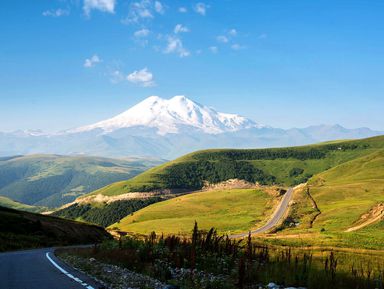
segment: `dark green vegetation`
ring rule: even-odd
[[[103,203],[99,204],[92,204],[88,203],[86,204],[76,203],[70,206],[55,212],[52,215],[68,219],[85,221],[91,223],[106,227],[139,210],[151,204],[158,202],[163,199],[159,197],[152,197],[145,199],[135,199],[125,200],[113,202],[106,204]]]
[[[128,179],[155,165],[159,165],[160,161],[148,159],[133,159],[119,160],[96,157],[70,156],[46,155],[32,155],[30,156],[19,156],[3,158],[0,159],[0,195],[4,196],[16,201],[30,205],[52,207],[57,207],[70,202],[82,195],[117,181]]]
[[[270,282],[274,282],[285,287],[293,286],[297,287],[301,286],[311,289],[323,289],[336,288],[340,289],[363,288],[367,289],[372,288],[383,289],[383,276],[384,260],[382,255],[354,255],[330,251],[316,252],[287,248],[270,247],[262,245],[249,238],[243,241],[232,240],[225,236],[218,236],[213,228],[208,231],[199,231],[196,224],[190,238],[181,238],[177,236],[158,237],[153,233],[144,238],[125,237],[118,241],[104,242],[100,247],[80,249],[69,249],[59,253],[64,259],[69,255],[75,255],[88,260],[94,258],[105,263],[115,264],[142,273],[150,275],[164,282],[177,285],[184,289],[199,289],[264,288],[260,284],[266,285]],[[89,270],[89,266],[81,269]]]
[[[5,251],[32,248],[67,245],[97,243],[110,238],[110,235],[103,229],[99,227],[68,220],[26,212],[0,207],[0,251]]]
[[[179,189],[194,190],[202,188],[205,181],[216,183],[234,178],[265,184],[277,184],[289,186],[305,182],[313,176],[341,164],[372,153],[384,148],[384,136],[360,140],[344,141],[299,147],[266,149],[242,150],[207,150],[190,154],[147,171],[127,181],[116,183],[96,191],[91,194],[116,195],[136,191],[148,191],[166,189]]]

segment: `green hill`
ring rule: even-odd
[[[384,243],[384,148],[376,152],[344,163],[312,177],[303,189],[295,191],[294,198],[288,216],[273,238],[267,240],[279,244],[337,246],[360,248],[380,249]],[[129,232],[148,234],[153,231],[168,234],[174,233],[184,235],[189,233],[195,219],[201,228],[208,229],[213,226],[221,233],[233,233],[244,232],[261,226],[271,213],[274,197],[265,193],[253,189],[235,190],[219,190],[193,193],[151,205],[124,218],[110,227]],[[357,229],[349,232],[352,227]]]
[[[290,186],[298,182],[301,174],[308,174],[308,185],[296,191],[288,216],[270,242],[315,245],[344,246],[362,248],[380,248],[384,242],[383,226],[384,222],[384,137],[375,137],[370,139],[323,144],[298,148],[242,151],[219,150],[198,152],[153,169],[125,183],[127,185],[137,184],[139,180],[160,180],[171,171],[178,177],[183,177],[175,167],[196,162],[200,159],[206,162],[218,162],[230,159],[234,162],[242,162],[246,159],[251,159],[248,163],[274,178],[274,182]],[[271,196],[254,195],[252,189],[239,190],[219,189],[218,190],[198,192],[151,205],[132,214],[111,226],[130,232],[147,233],[152,231],[168,233],[185,233],[189,230],[195,219],[203,229],[214,226],[221,232],[234,232],[247,231],[260,225],[270,213],[273,200]],[[100,190],[116,189],[113,193],[118,193],[117,187],[124,183],[118,183]],[[207,178],[207,174],[198,175],[203,180]],[[256,176],[252,174],[245,177],[247,179]],[[259,158],[255,160],[257,153]]]
[[[384,212],[382,208],[377,210],[377,212],[372,211],[379,205],[384,205],[384,149],[379,151],[343,164],[318,175],[311,179],[309,183],[309,188],[310,192],[321,212],[313,224],[313,231],[326,230],[323,232],[334,232],[335,236],[327,237],[337,239],[339,234],[343,234],[352,244],[359,240],[365,240],[365,245],[374,244],[384,244],[384,234],[382,229],[384,224]],[[362,227],[355,231],[346,233],[345,231],[358,225]],[[374,219],[376,216],[381,217],[381,221],[370,223],[370,219]]]
[[[229,149],[200,151],[193,153],[151,169],[129,180],[112,184],[91,193],[112,196],[130,192],[142,192],[165,189],[199,190],[204,186],[204,182],[216,183],[235,178],[263,184],[277,184],[289,186],[305,182],[314,175],[346,162],[372,153],[384,147],[384,136],[360,140],[343,141],[298,147],[263,149],[241,150]]]
[[[0,195],[4,196],[16,201],[30,205],[38,206],[57,207],[70,202],[80,196],[117,181],[128,179],[140,173],[153,166],[158,165],[161,161],[153,159],[142,159],[136,158],[119,160],[97,157],[75,156],[43,155],[31,155],[29,156],[19,156],[4,158],[0,158]]]
[[[5,251],[32,248],[69,245],[98,243],[105,239],[112,238],[104,229],[96,226],[43,215],[37,214],[0,207],[0,252]]]
[[[9,198],[1,196],[0,197],[0,206],[18,210],[33,212],[40,212],[44,211],[45,208],[41,207],[38,207],[29,205],[14,201]]]

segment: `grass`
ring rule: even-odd
[[[249,238],[242,241],[231,240],[224,236],[218,235],[214,229],[199,231],[196,223],[190,235],[183,238],[173,235],[160,237],[153,233],[143,238],[139,237],[126,236],[119,240],[105,242],[98,247],[60,250],[57,255],[75,266],[89,272],[96,272],[91,268],[95,262],[88,262],[91,257],[100,262],[117,265],[140,273],[149,275],[165,283],[175,285],[185,289],[203,289],[268,288],[267,284],[271,282],[288,287],[303,287],[311,289],[325,289],[332,288],[345,289],[349,288],[383,289],[383,274],[384,256],[382,252],[365,253],[352,251],[346,252],[323,250],[308,250],[304,248],[296,248],[267,246]],[[109,284],[108,276],[104,275],[99,278]]]
[[[354,226],[359,220],[362,215],[367,213],[376,205],[384,202],[384,149],[342,164],[317,175],[310,179],[308,184],[309,192],[318,207],[319,211],[314,208],[314,204],[306,193],[306,189],[296,193],[291,211],[290,218],[300,224],[296,227],[286,228],[279,232],[280,240],[271,240],[275,243],[285,242],[291,244],[301,245],[305,244],[327,246],[337,246],[361,248],[383,249],[384,239],[383,227],[384,219],[354,232],[344,232],[349,228]],[[292,234],[298,234],[298,239],[283,239]],[[316,219],[311,227],[311,222],[316,215]]]
[[[316,176],[309,182],[311,194],[316,201],[322,213],[319,216],[313,228],[319,228],[323,227],[327,230],[335,231],[336,230],[344,230],[348,228],[359,219],[361,215],[368,212],[376,204],[384,202],[384,150],[380,151],[358,159],[348,162]]]
[[[199,223],[200,228],[207,229],[214,227],[221,233],[234,233],[247,231],[265,220],[267,215],[269,215],[272,207],[273,199],[269,194],[260,190],[252,189],[238,189],[234,190],[209,191],[185,195],[151,205],[123,219],[119,222],[110,226],[113,228],[117,227],[122,230],[145,234],[155,231],[159,234],[163,233],[168,234],[173,233],[188,234],[195,221]]]

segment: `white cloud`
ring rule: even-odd
[[[230,29],[228,32],[229,35],[232,36],[236,36],[237,34],[237,30],[235,29]]]
[[[189,32],[189,29],[181,24],[177,24],[174,29],[174,33],[176,34],[181,33]]]
[[[84,0],[83,8],[84,12],[87,16],[89,16],[91,12],[91,10],[98,10],[103,12],[114,13],[115,10],[116,0]]]
[[[139,38],[143,38],[149,35],[150,31],[150,30],[144,28],[139,30],[138,30],[134,32],[134,36]]]
[[[68,16],[70,14],[69,10],[63,9],[58,9],[54,10],[48,10],[43,12],[42,15],[44,16],[55,17]]]
[[[167,41],[167,45],[164,51],[164,53],[168,53],[167,54],[171,53],[175,53],[179,55],[181,57],[186,57],[190,55],[190,52],[186,49],[183,46],[183,44],[180,38],[172,36],[168,36]]]
[[[153,18],[153,16],[151,12],[147,9],[143,9],[138,11],[138,15],[142,18]]]
[[[240,45],[236,43],[232,45],[231,44],[231,49],[234,50],[240,50],[246,47]]]
[[[228,37],[223,35],[219,35],[221,36],[217,36],[216,38],[218,42],[224,43],[228,43],[229,41]]]
[[[187,8],[185,7],[179,7],[178,11],[181,13],[187,13]]]
[[[218,47],[216,46],[213,46],[209,47],[209,50],[213,53],[217,53],[218,51]]]
[[[97,66],[95,65],[101,62],[101,60],[98,55],[95,54],[90,58],[85,59],[84,65],[82,65],[86,68],[91,68],[95,66]]]
[[[200,2],[198,3],[194,6],[194,8],[195,12],[199,14],[204,16],[205,14],[206,16],[206,10],[210,7],[204,3]]]
[[[165,10],[164,7],[160,1],[155,1],[154,7],[156,12],[160,14],[164,14]]]
[[[132,83],[137,84],[144,87],[154,86],[155,84],[153,75],[147,68],[143,68],[143,69],[137,71],[137,70],[131,73],[127,76],[127,80]]]
[[[140,22],[141,20],[150,19],[154,18],[156,13],[160,14],[164,14],[165,12],[165,8],[163,4],[159,1],[147,0],[139,0],[141,1],[134,2],[130,4],[130,7],[129,12],[127,17],[122,20],[123,25],[124,24],[136,24]]]

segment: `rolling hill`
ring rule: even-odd
[[[25,204],[36,206],[57,207],[70,202],[82,195],[109,184],[121,180],[126,180],[136,175],[153,166],[157,165],[163,161],[155,159],[147,159],[137,158],[117,160],[97,157],[77,156],[41,155],[23,156],[5,157],[0,159],[0,195]]]
[[[384,148],[368,155],[344,163],[312,177],[304,187],[296,190],[287,216],[271,239],[266,235],[268,241],[279,244],[335,246],[376,249],[381,249],[384,242]],[[151,205],[124,218],[109,227],[133,233],[148,234],[153,231],[168,234],[174,233],[183,235],[188,234],[195,220],[202,229],[208,229],[213,226],[221,233],[231,234],[241,232],[245,232],[262,226],[271,213],[272,207],[277,201],[276,196],[269,195],[261,188],[257,195],[253,189],[237,190],[232,189],[224,190],[220,189],[189,194]]]
[[[132,192],[145,192],[169,189],[191,191],[200,189],[207,183],[217,183],[230,179],[241,179],[266,185],[275,184],[290,186],[305,182],[315,175],[328,170],[341,164],[378,151],[384,148],[384,136],[380,136],[361,140],[342,141],[298,147],[244,150],[232,150],[228,149],[218,150],[208,150],[195,152],[153,168],[129,180],[117,182],[90,193],[90,195],[97,195],[114,196]]]
[[[303,216],[305,216],[304,212],[308,210],[308,206],[302,206],[298,203],[299,208],[295,213],[296,221],[303,224],[297,228],[291,229],[294,232],[298,230],[316,234],[320,231],[319,239],[328,244],[338,244],[340,239],[351,246],[380,247],[384,242],[384,235],[383,231],[384,221],[384,150],[382,149],[370,154],[339,165],[315,176],[309,180],[307,190],[315,202],[319,210],[319,214],[314,218],[307,220],[307,222],[298,216],[297,211]],[[290,233],[289,229],[286,233]]]

